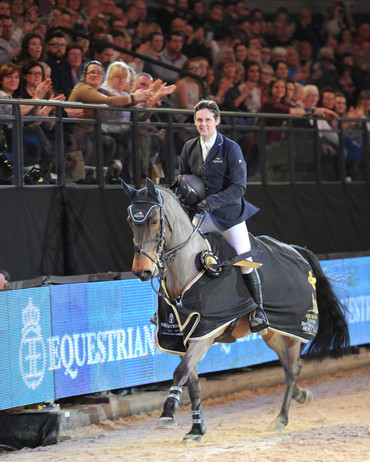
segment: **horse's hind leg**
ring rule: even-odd
[[[214,339],[211,338],[203,341],[190,342],[186,353],[182,358],[179,366],[175,369],[173,377],[173,385],[171,386],[169,394],[164,404],[163,411],[157,423],[157,428],[167,428],[176,426],[175,413],[178,407],[183,385],[190,379],[190,386],[189,391],[192,402],[192,410],[197,412],[200,401],[200,388],[196,368],[198,363],[213,343]],[[199,428],[198,437],[201,433],[202,429],[206,430],[203,423],[203,417],[201,417],[202,422]]]
[[[313,399],[313,395],[311,391],[309,389],[305,389],[301,388],[297,385],[296,386],[293,395],[293,399],[300,404],[309,404],[311,403]]]
[[[201,436],[206,433],[206,428],[204,422],[203,416],[203,412],[201,400],[201,389],[197,366],[190,371],[189,377],[187,382],[187,386],[192,408],[192,427],[189,433],[186,434],[183,441],[188,440],[193,440],[199,442],[201,441]]]
[[[280,412],[276,418],[270,423],[269,430],[274,431],[283,430],[288,422],[288,416],[291,400],[293,398],[300,402],[300,400],[304,400],[304,391],[299,388],[297,384],[299,374],[301,369],[300,350],[300,341],[298,340],[276,334],[274,334],[264,339],[269,347],[271,347],[278,355],[280,361],[284,369],[285,375],[286,388]]]

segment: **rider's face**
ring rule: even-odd
[[[216,131],[217,127],[220,122],[220,118],[215,119],[212,113],[209,109],[201,109],[195,113],[194,121],[195,125],[203,141],[206,141],[213,136]]]

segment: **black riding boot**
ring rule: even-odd
[[[252,297],[258,306],[253,317],[251,312],[249,318],[250,328],[251,332],[259,332],[262,336],[268,332],[261,332],[269,327],[269,323],[266,315],[263,309],[263,300],[261,287],[261,283],[259,275],[256,269],[253,269],[253,271],[247,274],[243,274],[243,278]]]

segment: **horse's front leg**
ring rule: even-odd
[[[183,441],[190,440],[201,442],[201,436],[206,433],[206,428],[204,422],[203,412],[201,400],[201,389],[197,366],[195,366],[190,372],[187,384],[188,391],[191,402],[192,410],[192,427],[189,433],[186,434]]]
[[[194,384],[189,393],[193,392],[195,397],[192,401],[192,410],[196,411],[200,403],[200,386],[199,389],[199,398],[196,398],[196,381],[194,381],[194,374],[196,374],[196,366],[213,343],[213,338],[202,341],[190,342],[186,353],[182,358],[179,366],[175,369],[173,377],[173,384],[169,390],[169,394],[164,404],[162,413],[157,423],[157,428],[170,428],[176,426],[175,413],[178,407],[183,386],[188,380],[191,374],[191,383]]]

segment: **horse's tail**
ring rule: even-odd
[[[304,352],[312,354],[319,359],[323,359],[329,352],[331,357],[339,357],[343,354],[343,349],[349,347],[349,333],[346,318],[347,309],[340,301],[334,292],[330,282],[323,270],[316,256],[308,249],[298,246],[292,245],[293,248],[299,252],[310,265],[316,278],[316,292],[319,315],[319,322],[317,334]]]

